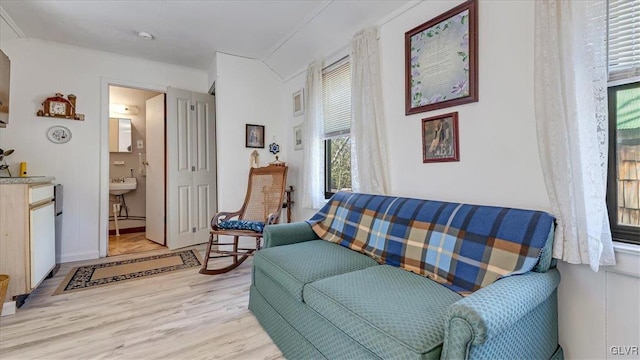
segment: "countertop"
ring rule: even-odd
[[[0,185],[7,184],[30,184],[49,183],[54,181],[56,177],[50,176],[30,176],[28,177],[0,177]]]

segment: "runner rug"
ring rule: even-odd
[[[93,288],[125,281],[143,278],[201,266],[202,261],[198,252],[193,250],[186,250],[132,259],[77,267],[72,269],[65,279],[54,293],[54,295]]]

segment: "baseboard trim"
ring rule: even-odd
[[[61,263],[65,263],[77,261],[89,260],[94,259],[98,259],[99,257],[99,252],[97,251],[93,251],[91,252],[79,253],[63,255],[61,257]]]
[[[144,226],[142,227],[135,227],[131,228],[119,229],[120,234],[136,233],[140,232],[144,232],[146,231],[146,227]],[[112,236],[116,235],[116,232],[114,228],[113,230],[109,230],[109,235]]]
[[[14,301],[10,301],[12,302],[7,302],[3,304],[1,317],[2,316],[3,317],[11,315],[14,315],[16,312],[16,302]]]

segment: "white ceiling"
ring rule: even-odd
[[[237,1],[207,0],[139,0],[135,1],[95,0],[0,0],[0,4],[26,37],[30,37],[200,69],[207,69],[216,51],[261,60],[282,77],[286,78],[313,61],[347,44],[355,32],[374,23],[404,6],[408,0],[289,0]],[[157,38],[151,41],[137,38],[136,31],[151,32]]]

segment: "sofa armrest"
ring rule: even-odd
[[[319,239],[308,223],[304,222],[296,222],[292,223],[266,226],[263,232],[264,244],[264,248],[268,248],[278,246],[291,244],[306,241]]]
[[[443,353],[442,358],[453,359],[465,359],[471,345],[480,345],[488,339],[499,335],[515,324],[523,317],[551,296],[559,284],[560,275],[556,268],[543,273],[530,272],[501,279],[490,285],[477,291],[469,296],[458,301],[448,308]]]

